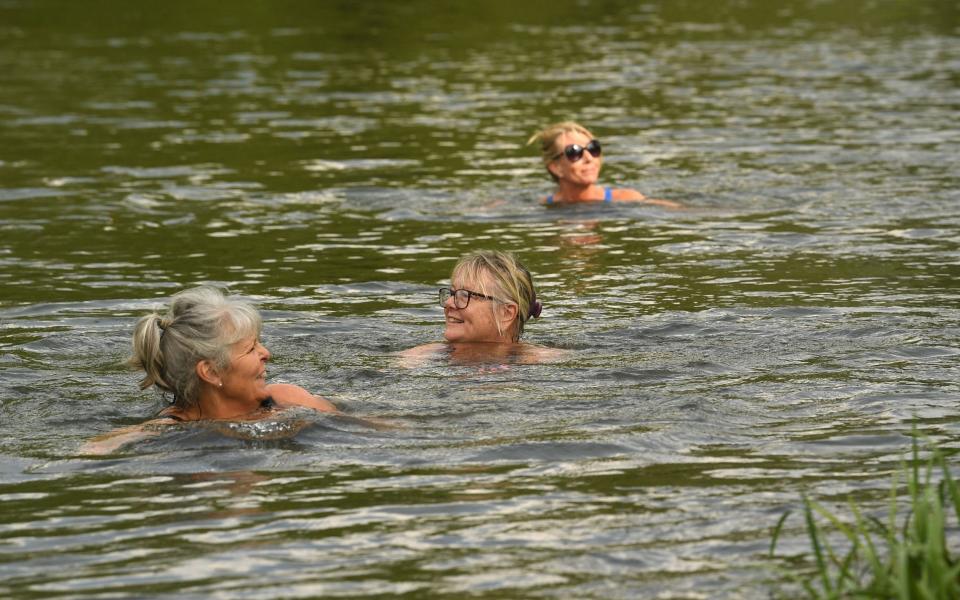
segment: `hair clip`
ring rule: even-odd
[[[534,300],[530,308],[529,317],[533,318],[537,318],[540,316],[543,307],[540,301]]]

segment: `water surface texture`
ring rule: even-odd
[[[801,522],[788,520],[777,562],[766,558],[772,526],[807,493],[830,504],[849,497],[881,510],[913,426],[948,449],[959,447],[960,278],[960,51],[957,4],[951,1],[621,2],[335,2],[141,3],[1,0],[0,19],[0,596],[29,598],[200,597],[755,598],[775,594],[788,581],[779,570],[811,564]],[[282,419],[247,432],[186,425],[103,459],[76,455],[90,437],[152,416],[165,402],[122,366],[135,320],[178,290],[204,281],[226,286],[263,307],[273,380],[297,383],[332,400],[349,415],[382,417],[400,427],[378,431],[349,418],[303,415],[308,427],[286,436]],[[567,350],[567,359],[546,365],[397,364],[395,352],[442,336],[436,293],[458,256],[479,247],[517,252],[535,274],[546,309],[527,329],[528,341]],[[536,204],[551,184],[526,138],[543,124],[570,117],[589,125],[605,144],[604,180],[684,203],[686,211],[638,205],[549,211]]]

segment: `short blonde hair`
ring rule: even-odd
[[[154,312],[139,319],[134,330],[132,355],[127,362],[131,367],[144,370],[145,374],[139,385],[143,389],[154,386],[173,395],[174,404],[180,408],[187,408],[195,404],[199,397],[199,377],[195,368],[199,361],[210,360],[218,370],[225,370],[230,364],[230,346],[251,335],[259,336],[262,326],[261,316],[252,304],[224,294],[220,289],[209,286],[200,286],[175,294],[165,315]]]
[[[464,279],[477,282],[480,293],[494,297],[497,301],[513,303],[518,306],[518,316],[515,330],[512,334],[513,341],[518,341],[523,332],[525,322],[532,317],[538,318],[543,307],[538,300],[530,272],[514,255],[506,252],[482,250],[467,255],[460,259],[453,269],[450,279]],[[487,289],[485,282],[489,278],[495,289]]]
[[[527,142],[527,146],[535,143],[539,143],[542,161],[545,166],[549,165],[563,149],[557,147],[557,141],[560,136],[566,133],[580,133],[593,140],[594,135],[582,125],[572,121],[565,121],[550,125],[532,135]],[[560,180],[554,174],[547,169],[548,173],[555,182]]]

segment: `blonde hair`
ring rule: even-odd
[[[256,308],[250,303],[225,295],[220,289],[209,286],[201,286],[177,293],[173,296],[168,310],[162,315],[155,312],[138,319],[133,336],[133,353],[127,362],[131,367],[144,370],[145,374],[139,385],[142,390],[154,386],[173,395],[174,404],[182,409],[196,404],[199,396],[199,378],[195,365],[204,360],[211,361],[219,372],[230,365],[230,347],[238,341],[252,335],[259,336],[262,326],[262,320]]]
[[[518,341],[523,332],[525,322],[532,317],[539,317],[542,307],[538,300],[530,272],[514,255],[505,252],[485,250],[472,253],[461,258],[452,270],[451,279],[464,279],[476,283],[480,293],[496,298],[496,301],[512,303],[518,305],[518,316],[512,338],[514,342]],[[489,279],[494,289],[488,289],[485,282]],[[504,333],[497,322],[500,335]]]
[[[545,167],[551,163],[563,149],[557,147],[557,141],[560,136],[566,133],[579,133],[592,139],[595,137],[591,132],[581,125],[572,121],[565,121],[550,125],[534,134],[527,140],[527,145],[531,145],[535,143],[539,143],[542,161]],[[547,169],[548,174],[555,182],[559,181],[558,177]]]

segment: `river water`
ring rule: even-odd
[[[957,5],[946,1],[629,2],[590,0],[563,3],[321,2],[165,3],[149,9],[136,3],[1,0],[0,13],[0,595],[8,597],[202,597],[757,598],[791,589],[785,574],[812,564],[801,521],[789,518],[776,560],[767,557],[771,528],[807,494],[829,504],[855,500],[880,511],[914,427],[947,449],[960,447],[958,408],[960,353],[960,169],[960,52]],[[292,437],[184,426],[102,459],[77,455],[84,440],[153,415],[165,399],[136,389],[137,376],[123,367],[134,321],[177,290],[212,282],[255,300],[264,312],[273,380],[297,383],[329,398],[349,415],[390,420],[396,429],[373,429],[351,418],[301,415],[309,425]],[[541,365],[399,364],[394,353],[442,336],[436,293],[458,256],[479,247],[514,251],[533,271],[546,309],[527,329],[528,341],[568,351],[563,361]],[[605,144],[604,180],[684,203],[684,211],[633,205],[549,211],[536,204],[550,184],[526,138],[540,126],[569,117],[587,124]]]

